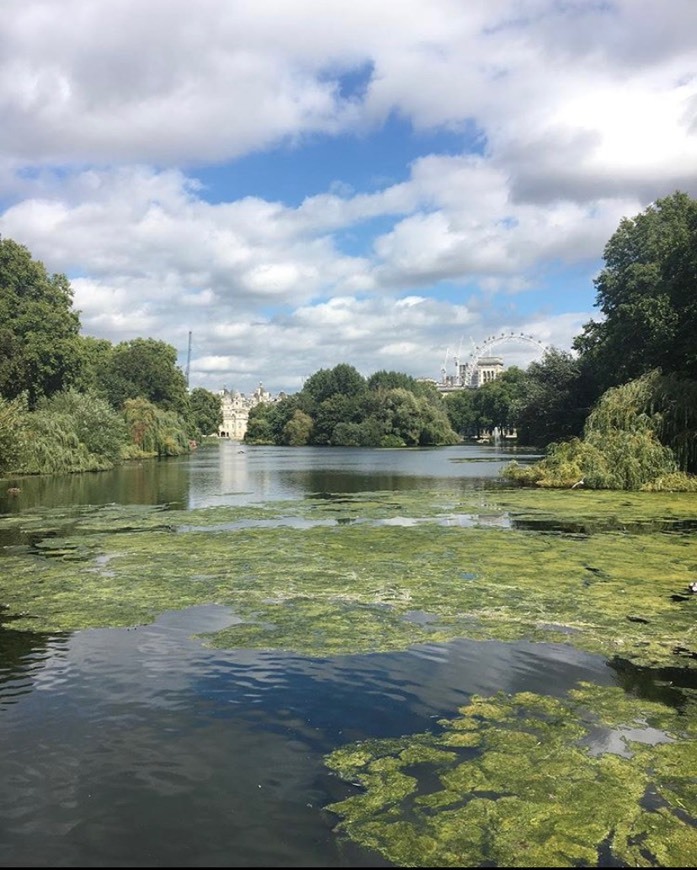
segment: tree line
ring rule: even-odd
[[[624,218],[604,248],[604,266],[594,281],[599,318],[585,324],[569,352],[552,347],[525,371],[514,367],[480,388],[441,395],[435,386],[400,372],[379,371],[366,378],[347,362],[315,372],[297,393],[251,409],[245,441],[256,444],[400,447],[449,445],[494,428],[516,427],[519,443],[546,450],[544,459],[534,465],[510,464],[505,476],[526,485],[641,489],[697,489],[697,201],[679,190],[631,218]],[[102,468],[132,456],[172,455],[189,450],[191,441],[216,431],[221,421],[220,397],[200,388],[189,392],[173,346],[147,337],[118,343],[82,336],[70,285],[65,275],[50,275],[26,248],[9,239],[0,239],[0,471],[32,472]]]
[[[615,489],[697,490],[697,305],[697,200],[678,190],[672,195],[657,200],[636,216],[623,219],[603,250],[604,266],[594,281],[597,307],[601,316],[586,323],[573,343],[573,354],[552,349],[539,363],[532,363],[523,376],[507,373],[492,385],[491,405],[497,396],[524,441],[547,449],[545,459],[531,467],[514,464],[506,471],[511,480],[543,486],[576,486]],[[460,419],[465,419],[470,399],[461,397]]]
[[[299,446],[305,445],[326,446],[393,447],[439,446],[457,443],[460,439],[453,430],[441,397],[434,385],[418,381],[409,375],[393,371],[378,371],[366,379],[352,365],[341,363],[330,369],[321,369],[308,378],[299,392],[271,404],[258,404],[250,410],[245,439],[247,443]]]
[[[185,376],[176,363],[176,349],[165,342],[145,337],[117,343],[81,335],[80,313],[73,308],[73,291],[65,274],[49,274],[42,263],[34,259],[26,247],[10,239],[0,238],[0,473],[37,473],[107,469],[125,459],[186,453],[203,436],[217,431],[221,418],[220,397],[200,387],[188,392]]]
[[[465,389],[442,395],[434,387],[400,373],[380,371],[366,379],[347,363],[312,374],[300,392],[272,406],[258,406],[250,412],[247,442],[293,445],[400,446],[444,445],[497,428],[516,428],[519,443],[545,450],[545,459],[534,465],[510,464],[505,473],[511,480],[543,486],[581,486],[618,489],[696,489],[697,455],[697,200],[680,191],[656,201],[634,218],[624,218],[604,248],[604,267],[595,280],[596,304],[601,316],[585,324],[569,352],[552,347],[526,370],[513,367],[478,389]]]

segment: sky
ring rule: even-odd
[[[600,318],[594,284],[607,242],[621,221],[679,189],[697,197],[697,0],[169,0],[0,0],[0,235],[25,245],[50,271],[68,275],[84,334],[118,343],[143,336],[173,345],[192,389],[296,392],[313,372],[347,362],[366,376],[383,369],[437,379],[477,353],[500,353],[506,365],[526,365],[547,347],[568,350],[586,322]]]

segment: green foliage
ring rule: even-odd
[[[114,410],[104,398],[71,390],[55,394],[49,399],[45,399],[40,402],[37,409],[49,415],[63,415],[72,420],[72,425],[80,443],[84,445],[89,453],[98,457],[110,466],[119,462],[127,434],[123,416]]]
[[[544,460],[531,467],[522,467],[514,462],[505,469],[504,476],[523,483],[552,487],[566,487],[580,484],[593,489],[692,489],[694,482],[680,471],[674,451],[660,440],[667,430],[672,432],[672,425],[666,426],[666,415],[655,407],[668,405],[670,415],[675,416],[675,409],[666,399],[666,395],[674,395],[675,385],[672,380],[666,381],[657,371],[607,391],[587,419],[584,429],[584,438],[550,445]],[[694,444],[690,444],[689,454],[694,452]],[[680,434],[684,436],[684,425]]]
[[[643,409],[656,420],[657,432],[662,442],[672,449],[679,467],[683,471],[693,473],[697,472],[697,381],[681,377],[676,374],[662,375],[658,371],[647,374],[648,391],[643,395]]]
[[[248,417],[248,423],[244,438],[245,443],[252,444],[271,444],[275,443],[275,432],[273,422],[274,406],[267,403],[259,403],[250,409]]]
[[[316,445],[325,445],[331,443],[335,428],[338,424],[346,422],[358,422],[361,418],[361,404],[356,396],[336,392],[318,404],[313,415],[313,424],[312,443]]]
[[[498,378],[485,384],[473,392],[473,409],[476,415],[478,429],[490,429],[494,427],[503,428],[517,425],[519,416],[518,409],[525,382],[524,374],[518,369],[512,369],[502,373]]]
[[[16,473],[28,474],[61,473],[103,470],[112,467],[112,463],[90,452],[80,440],[71,417],[65,413],[37,410],[30,415],[30,429],[28,435],[28,448],[25,460]]]
[[[313,427],[313,422],[312,418],[301,410],[295,410],[292,417],[286,424],[283,431],[285,443],[291,446],[303,446],[308,443]]]
[[[165,411],[143,398],[126,399],[123,405],[123,413],[128,432],[130,445],[125,454],[126,459],[138,456],[174,456],[186,453],[190,450],[188,435],[182,419],[173,411]]]
[[[0,396],[11,400],[25,392],[30,408],[34,406],[39,398],[62,390],[79,380],[81,359],[79,335],[80,323],[78,313],[73,310],[73,292],[65,275],[59,274],[49,275],[41,262],[33,260],[27,248],[9,239],[0,239]]]
[[[414,378],[404,373],[393,371],[381,370],[372,374],[367,380],[367,385],[370,390],[385,390],[397,388],[407,389],[414,392],[417,383]]]
[[[352,447],[369,446],[372,442],[371,433],[362,424],[351,422],[338,422],[334,428],[330,442],[332,446],[343,446]]]
[[[697,380],[697,303],[695,299],[695,282],[697,274],[697,201],[681,191],[657,200],[633,219],[624,218],[604,249],[605,267],[595,281],[597,304],[605,319],[587,323],[574,343],[592,370],[601,390],[639,377],[650,370],[660,368],[665,374],[674,373]]]
[[[417,379],[404,373],[391,370],[381,370],[372,374],[367,380],[368,389],[376,391],[399,388],[404,389],[418,396],[440,400],[440,395],[434,385]]]
[[[122,418],[105,400],[93,395],[83,394],[71,389],[39,400],[35,411],[23,414],[19,430],[22,434],[22,448],[15,456],[12,466],[14,472],[20,474],[61,473],[106,470],[120,462],[127,431]]]
[[[197,387],[192,390],[189,396],[189,419],[191,434],[198,439],[212,434],[216,434],[223,421],[221,397],[201,387]]]
[[[287,445],[380,446],[420,446],[453,444],[459,441],[450,424],[443,399],[433,387],[396,372],[377,372],[368,382],[351,366],[342,363],[331,370],[320,370],[307,379],[302,392],[267,406],[257,406],[250,411],[245,439],[247,443],[270,443]],[[404,384],[397,388],[391,384]]]
[[[92,393],[108,400],[108,396],[105,385],[105,379],[110,368],[113,349],[113,344],[105,339],[99,339],[89,336],[80,336],[79,343],[79,349],[81,361],[80,366],[80,376],[75,386],[81,392]]]
[[[471,389],[463,389],[445,395],[444,399],[446,412],[451,426],[454,431],[464,436],[472,437],[478,433],[479,425],[479,415],[474,405],[475,391]]]
[[[21,466],[27,445],[27,437],[29,424],[27,396],[22,394],[13,399],[7,400],[0,397],[0,473],[16,469]]]
[[[185,416],[188,412],[188,396],[185,376],[176,363],[177,357],[176,349],[165,342],[149,338],[138,338],[115,345],[107,361],[106,370],[99,376],[100,388],[104,390],[112,406],[119,410],[127,399],[143,398],[162,409],[176,412]]]
[[[336,394],[340,394],[347,397],[358,396],[366,390],[366,381],[354,367],[342,362],[330,370],[322,369],[310,376],[304,384],[302,392],[311,398],[313,402],[318,403],[330,398]]]
[[[584,421],[589,409],[590,398],[587,394],[581,362],[569,353],[555,348],[548,348],[541,361],[532,362],[528,367],[524,381],[520,384],[521,390],[516,399],[515,421],[518,428],[518,438],[521,443],[539,446],[544,446],[551,442],[576,436],[582,433]]]

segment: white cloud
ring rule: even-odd
[[[523,302],[553,266],[579,263],[592,272],[619,220],[678,188],[697,195],[697,63],[694,52],[697,6],[693,0],[656,4],[619,0],[609,3],[558,3],[551,0],[492,0],[484,5],[450,0],[326,3],[309,0],[201,0],[193,6],[180,0],[5,0],[0,38],[0,232],[23,243],[52,270],[70,273],[85,332],[117,341],[145,334],[166,340],[183,351],[189,329],[194,333],[193,382],[249,388],[262,376],[269,386],[287,389],[317,368],[348,360],[367,373],[386,366],[423,374],[438,368],[446,347],[466,333],[480,336],[504,328],[537,331],[545,341],[566,347],[590,311],[569,312],[563,285],[543,318]],[[395,115],[419,130],[458,130],[477,153],[424,154],[399,171],[399,180],[356,191],[341,178],[295,206],[254,196],[213,202],[196,178],[198,168],[282,144],[300,149],[310,136],[369,136]]]

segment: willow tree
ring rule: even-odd
[[[695,465],[695,427],[697,423],[697,408],[695,391],[680,392],[680,382],[655,370],[624,385],[607,390],[589,416],[584,427],[583,437],[549,445],[545,459],[531,466],[525,467],[513,463],[504,471],[506,476],[521,482],[550,487],[582,486],[597,489],[639,490],[646,489],[697,490],[697,477],[686,475]]]

